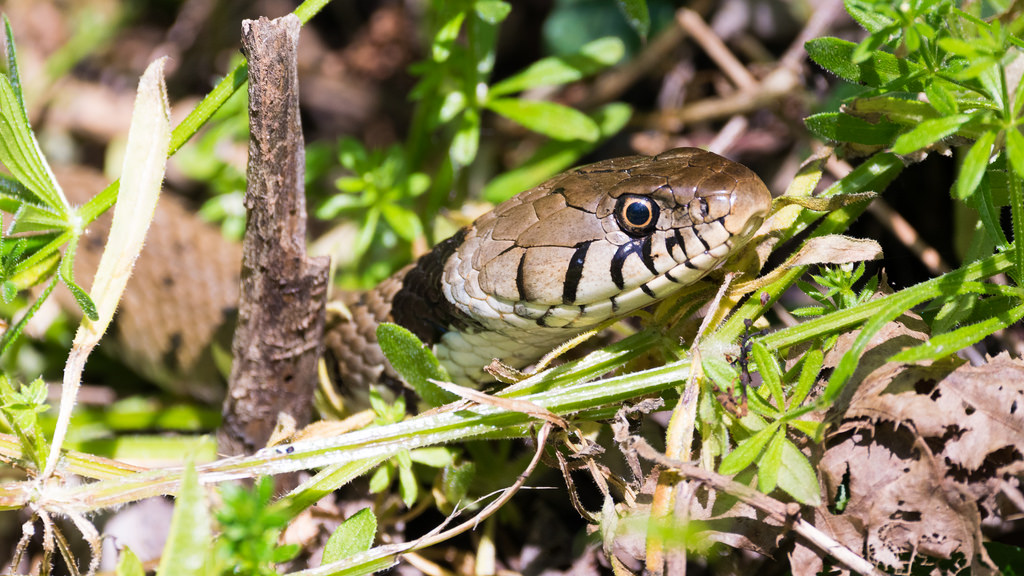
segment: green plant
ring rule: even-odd
[[[221,504],[213,513],[219,528],[219,535],[215,542],[215,562],[218,567],[212,573],[227,574],[250,574],[256,576],[274,576],[278,573],[273,566],[291,559],[301,551],[297,544],[278,546],[278,537],[290,520],[287,500],[273,500],[274,486],[273,478],[263,476],[249,489],[237,484],[227,484],[220,488]]]

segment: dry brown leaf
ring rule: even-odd
[[[842,235],[828,235],[820,237],[810,238],[797,253],[787,260],[784,266],[788,268],[799,266],[817,264],[840,264],[879,259],[882,255],[882,248],[876,241],[869,239],[860,239]]]

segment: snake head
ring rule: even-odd
[[[506,318],[510,314],[551,327],[588,327],[660,300],[680,287],[697,281],[747,242],[768,213],[772,197],[763,182],[747,167],[696,148],[678,148],[654,157],[635,156],[605,161],[569,171],[507,201],[474,223],[446,269],[446,276],[462,283],[454,293],[456,304],[475,316],[491,314]]]

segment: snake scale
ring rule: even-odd
[[[398,382],[376,343],[376,326],[384,320],[401,324],[431,346],[456,382],[470,386],[489,380],[483,369],[494,357],[517,369],[527,366],[557,345],[605,321],[645,307],[700,279],[745,245],[768,213],[772,197],[763,182],[747,167],[698,148],[678,148],[653,157],[635,156],[608,160],[567,171],[503,203],[348,305],[352,316],[329,324],[325,345],[345,389],[364,388],[371,382]],[[189,216],[181,206],[164,198],[128,291],[137,293],[122,304],[117,339],[126,356],[148,375],[173,373],[189,383],[176,389],[193,393],[206,384],[210,340],[232,321],[229,311],[238,295],[238,247],[220,240],[212,228]],[[102,243],[86,241],[75,264],[87,285]],[[151,365],[172,364],[156,371]]]

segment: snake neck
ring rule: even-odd
[[[478,323],[465,314],[445,297],[442,285],[445,264],[463,242],[467,232],[464,228],[438,245],[432,250],[393,277],[389,282],[398,281],[399,288],[390,295],[391,305],[388,321],[398,324],[408,329],[427,345],[435,345],[451,330],[463,331],[479,327]]]

